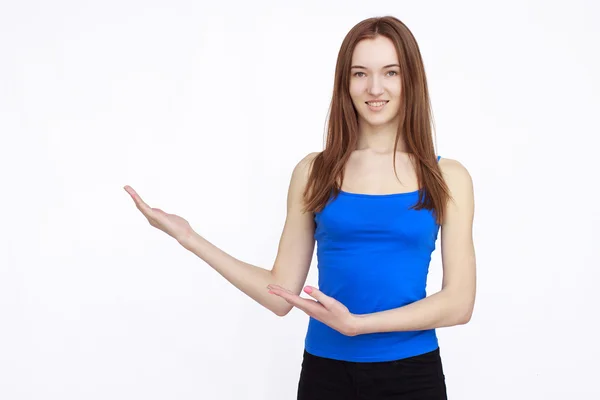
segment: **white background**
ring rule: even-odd
[[[599,30],[597,22],[600,8],[594,1],[443,1],[219,2],[211,5],[200,1],[2,1],[0,11],[0,164],[2,225],[0,243],[0,398],[10,400],[39,399],[295,399],[308,316],[296,309],[282,319],[255,303],[173,239],[149,225],[122,187],[129,183],[151,205],[185,217],[200,234],[235,257],[270,270],[285,217],[285,202],[292,169],[308,152],[321,151],[337,53],[345,34],[359,21],[372,16],[394,15],[407,24],[418,40],[425,63],[436,122],[438,155],[463,162],[473,177],[476,201],[474,233],[478,266],[478,290],[474,316],[468,325],[438,330],[450,400],[600,398],[597,283],[600,276],[598,189]],[[440,243],[431,262],[429,294],[441,288]],[[306,284],[317,285],[316,257]]]

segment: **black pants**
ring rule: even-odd
[[[445,381],[439,348],[431,352],[416,356],[388,362],[351,362],[319,357],[304,351],[301,373],[298,388],[298,400],[378,400],[382,399],[391,400],[447,400]]]

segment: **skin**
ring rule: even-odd
[[[474,200],[472,180],[466,168],[456,160],[441,158],[439,165],[452,197],[446,208],[446,218],[441,227],[441,247],[443,270],[442,288],[439,292],[406,306],[380,312],[360,315],[350,313],[346,306],[312,286],[304,286],[314,247],[314,223],[312,214],[300,212],[303,188],[307,180],[308,165],[317,153],[311,153],[298,163],[293,172],[288,195],[288,212],[275,263],[270,271],[237,260],[218,248],[194,231],[186,220],[178,216],[147,205],[130,185],[123,187],[131,196],[136,206],[152,226],[163,231],[174,238],[185,248],[195,253],[240,290],[279,316],[285,316],[292,308],[296,308],[347,336],[379,332],[424,330],[468,323],[473,312],[476,288],[476,264],[472,233],[474,210]],[[414,190],[417,185],[415,173],[400,140],[397,154],[399,175],[406,184],[399,186],[391,167],[395,137],[398,126],[398,110],[401,98],[401,83],[398,67],[384,67],[399,62],[391,40],[381,36],[371,40],[361,41],[355,48],[352,59],[352,66],[360,65],[366,68],[352,68],[350,95],[358,113],[359,133],[358,145],[348,161],[344,185],[362,193],[390,193]],[[364,101],[382,98],[390,101],[381,112],[371,112]],[[313,299],[300,297],[301,289]]]

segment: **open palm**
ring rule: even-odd
[[[183,218],[177,215],[167,213],[158,208],[153,208],[147,205],[141,198],[134,189],[127,185],[124,188],[131,196],[137,207],[147,219],[151,226],[161,230],[174,238],[181,243],[185,239],[189,238],[192,234],[194,232],[189,223]]]

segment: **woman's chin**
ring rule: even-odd
[[[363,123],[370,126],[382,126],[387,125],[394,122],[394,118],[392,117],[381,115],[370,115],[365,117],[365,116],[361,117]]]

